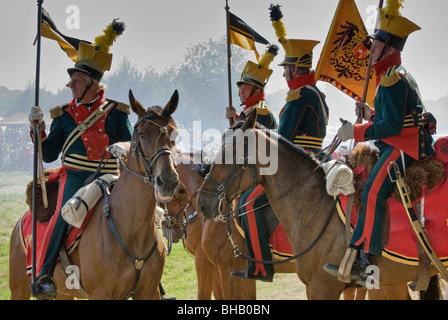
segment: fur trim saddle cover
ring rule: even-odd
[[[429,158],[422,161],[414,161],[405,171],[405,177],[410,190],[411,202],[415,202],[421,198],[423,194],[431,190],[446,180],[447,174],[444,169],[444,165],[434,158]],[[370,147],[364,144],[358,144],[348,158],[348,162],[353,169],[355,174],[363,173],[364,178],[366,179],[377,160],[379,155],[378,150]],[[401,198],[398,190],[396,187],[394,193],[396,200],[401,202]]]
[[[419,201],[425,195],[424,206],[423,210],[427,232],[433,248],[444,264],[448,266],[448,240],[446,242],[448,214],[448,197],[448,183],[446,179],[448,172],[448,165],[444,165],[432,158],[422,161],[416,161],[406,168],[406,179],[409,186],[412,202]],[[383,251],[383,256],[394,261],[416,266],[418,262],[417,240],[402,203],[398,191],[395,190],[394,195],[389,198],[388,202],[390,213],[390,225],[389,240]],[[358,179],[357,184],[358,195],[362,189],[361,182],[366,180],[368,174],[377,160],[379,151],[363,144],[358,144],[347,160],[353,168],[355,175]],[[344,210],[347,204],[347,197],[341,194],[338,209],[341,219],[345,220]],[[352,214],[351,226],[356,226],[357,216]],[[354,204],[360,203],[360,199],[356,199]],[[353,211],[358,209],[355,204]]]
[[[58,180],[60,168],[52,168],[44,171],[45,181],[47,192],[48,204],[48,208],[45,208],[42,200],[42,191],[40,187],[40,182],[38,182],[36,193],[37,195],[36,204],[37,208],[36,219],[36,246],[37,254],[48,228],[49,223],[52,218],[57,218],[54,214],[56,209],[58,190]],[[20,223],[22,238],[22,245],[26,255],[27,269],[27,273],[31,274],[32,250],[31,251],[32,243],[32,193],[33,181],[30,181],[27,186],[26,191],[26,201],[29,206],[29,208],[23,216]],[[71,254],[78,244],[84,229],[93,211],[94,206],[87,214],[83,224],[80,228],[72,227],[68,231],[65,242],[68,254]]]

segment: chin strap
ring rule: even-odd
[[[77,99],[77,102],[80,103],[84,98],[87,93],[87,92],[91,87],[93,85],[93,81],[90,82],[90,83],[86,85],[86,87],[84,91],[79,99]]]

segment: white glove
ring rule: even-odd
[[[130,144],[126,142],[119,142],[109,146],[106,150],[108,153],[113,155],[117,157],[122,156],[127,156],[128,153],[130,149]]]
[[[362,115],[364,120],[369,120],[371,116],[372,112],[372,111],[369,105],[363,102],[356,102],[355,105],[356,105],[355,109],[355,113],[357,117],[361,116]]]
[[[354,129],[353,124],[341,118],[340,119],[340,120],[343,124],[339,129],[337,133],[338,138],[343,142],[347,141],[347,140],[355,138],[354,137]]]
[[[43,121],[43,117],[44,115],[40,107],[36,106],[31,108],[31,112],[29,114],[28,119],[31,124],[32,125],[41,123]]]

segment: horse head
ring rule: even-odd
[[[187,187],[180,183],[179,183],[172,200],[166,204],[166,213],[162,222],[162,232],[165,237],[175,243],[179,242],[184,236],[186,231],[186,226],[187,220],[189,215],[193,214],[194,208],[188,195],[187,191]],[[170,231],[172,234],[168,235]]]
[[[140,172],[139,176],[143,178],[145,182],[153,185],[157,201],[161,203],[167,202],[171,200],[178,185],[178,177],[174,164],[175,144],[174,142],[177,131],[177,126],[171,116],[177,108],[179,97],[177,89],[173,94],[171,98],[164,108],[157,106],[150,107],[145,109],[135,97],[130,89],[129,94],[130,105],[133,111],[138,115],[138,119],[134,126],[131,148],[130,157],[136,160],[133,162],[128,160],[129,165],[135,172]]]
[[[244,121],[239,122],[225,132],[222,138],[222,144],[220,149],[216,154],[209,172],[199,190],[198,207],[205,218],[210,219],[216,218],[229,203],[233,199],[244,191],[247,190],[257,184],[257,169],[256,165],[257,161],[256,147],[257,143],[256,120],[256,112],[252,112],[252,114]]]

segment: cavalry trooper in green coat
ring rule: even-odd
[[[365,285],[367,278],[365,271],[368,265],[375,262],[376,258],[382,256],[383,244],[383,223],[386,210],[386,202],[393,192],[394,184],[389,177],[388,168],[391,162],[395,161],[401,171],[415,161],[422,160],[434,155],[431,135],[422,118],[423,110],[421,98],[414,80],[401,65],[401,52],[409,34],[421,28],[401,15],[398,10],[400,5],[399,0],[389,1],[387,6],[380,10],[380,27],[377,33],[370,36],[373,40],[371,51],[372,61],[377,77],[377,92],[374,102],[374,111],[367,104],[357,103],[357,114],[362,112],[367,123],[352,125],[349,121],[342,125],[337,134],[342,141],[354,138],[358,142],[374,140],[379,150],[379,158],[370,173],[362,193],[362,205],[363,209],[360,215],[341,266],[328,264],[323,268],[343,282],[355,281],[361,285]]]
[[[277,129],[277,122],[275,117],[265,102],[265,95],[264,90],[269,78],[273,71],[268,67],[278,52],[278,47],[272,44],[263,55],[258,63],[248,61],[241,76],[241,80],[237,82],[241,102],[244,107],[241,113],[237,116],[234,107],[227,108],[226,117],[237,121],[244,120],[253,112],[257,113],[257,122],[268,129]],[[241,225],[244,232],[248,254],[249,256],[259,260],[267,259],[272,260],[269,246],[269,233],[265,219],[265,213],[269,204],[261,184],[243,193],[236,203],[236,207],[241,206],[238,211],[241,216]],[[249,279],[259,279],[265,281],[272,281],[272,276],[274,272],[272,265],[267,267],[266,270],[262,264],[251,264],[247,270],[243,271],[231,271],[233,276]]]
[[[286,33],[282,20],[283,15],[279,5],[271,5],[270,10],[270,17],[277,36],[285,51],[285,56],[284,61],[279,65],[284,67],[284,77],[290,90],[287,95],[286,100],[286,104],[281,111],[279,117],[280,119],[278,133],[291,142],[302,147],[309,153],[318,153],[322,148],[322,144],[325,137],[329,111],[325,101],[325,97],[316,86],[314,73],[311,71],[313,54],[313,49],[320,41],[297,39],[285,39]]]
[[[105,89],[100,82],[104,72],[110,69],[112,58],[112,54],[108,52],[113,42],[124,30],[124,23],[115,20],[105,30],[104,34],[97,37],[94,44],[79,42],[77,61],[74,67],[67,70],[70,76],[69,86],[72,92],[73,99],[70,103],[54,108],[50,112],[52,119],[49,135],[46,135],[42,112],[39,107],[33,107],[29,117],[30,123],[39,123],[38,127],[41,132],[43,161],[48,162],[55,161],[62,152],[61,158],[62,166],[59,172],[58,189],[58,199],[56,211],[49,223],[48,231],[43,236],[42,246],[37,253],[36,261],[37,275],[37,281],[31,287],[32,295],[40,299],[54,299],[56,295],[55,283],[52,277],[59,251],[69,227],[61,215],[61,209],[64,205],[96,170],[105,151],[111,144],[120,149],[120,142],[127,142],[131,140],[132,128],[128,117],[129,113],[128,105],[104,98]],[[105,159],[101,173],[119,173],[116,158]],[[111,146],[110,153],[114,152]]]
[[[275,117],[270,108],[265,104],[265,94],[264,89],[272,72],[269,68],[269,65],[278,52],[278,47],[275,45],[271,45],[263,55],[258,63],[250,61],[247,62],[240,79],[237,83],[241,104],[244,108],[240,114],[236,114],[236,109],[232,106],[226,108],[226,119],[227,117],[232,124],[245,119],[255,110],[257,114],[257,122],[269,129],[277,129],[277,122]]]

